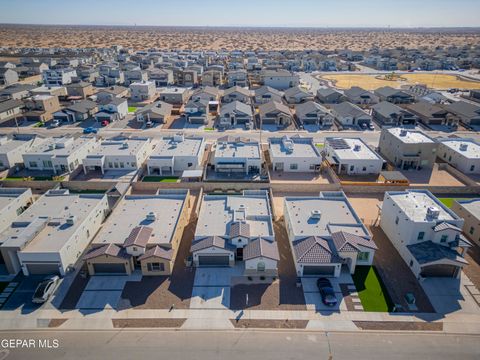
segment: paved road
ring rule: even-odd
[[[0,359],[84,359],[157,359],[182,360],[187,359],[204,360],[287,359],[390,359],[478,359],[480,355],[479,336],[454,336],[439,334],[346,333],[337,333],[266,331],[207,332],[153,330],[149,331],[121,331],[65,331],[55,332],[47,331],[25,332],[1,332],[0,339],[58,339],[60,346],[56,349],[24,349],[0,350]]]

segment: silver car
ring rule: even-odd
[[[46,278],[40,282],[36,289],[32,299],[32,303],[40,304],[45,303],[50,297],[53,293],[60,279],[59,276],[50,276]]]

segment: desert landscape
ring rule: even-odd
[[[381,87],[388,86],[396,88],[406,85],[424,84],[433,89],[444,90],[452,88],[469,89],[480,89],[480,82],[456,75],[436,73],[422,73],[418,74],[403,74],[394,80],[387,80],[378,75],[356,74],[335,74],[319,75],[318,78],[330,81],[336,87],[340,89],[348,89],[354,86],[362,87],[367,90],[374,90]]]
[[[330,50],[347,48],[353,50],[365,50],[373,47],[386,48],[402,47],[407,48],[434,48],[438,46],[462,46],[468,44],[480,44],[480,31],[474,28],[468,29],[364,29],[342,29],[272,28],[225,28],[191,27],[106,26],[9,25],[0,25],[0,46],[7,47],[109,47],[113,44],[124,46],[138,50],[153,47],[161,49],[225,50],[281,50],[286,49],[294,51],[312,49]]]

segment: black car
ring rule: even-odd
[[[323,303],[328,306],[335,306],[337,303],[337,299],[332,285],[330,281],[326,278],[319,278],[317,281],[317,286],[319,290],[322,300]]]

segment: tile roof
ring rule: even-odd
[[[227,240],[224,238],[217,236],[209,236],[204,238],[203,238],[192,243],[191,248],[190,247],[191,252],[195,252],[201,250],[211,247],[215,247],[232,251],[236,248],[233,245],[229,244]]]
[[[128,247],[133,245],[145,248],[152,234],[153,230],[153,228],[145,226],[138,226],[133,228],[123,244],[124,247]]]
[[[230,238],[234,238],[239,236],[244,237],[250,237],[250,226],[251,225],[246,222],[242,221],[236,221],[231,224],[230,229],[230,233],[229,231]]]
[[[425,241],[420,243],[406,246],[408,249],[420,265],[422,265],[434,262],[450,260],[460,264],[467,264],[469,263],[454,250],[446,246],[441,245],[435,243],[431,241]]]
[[[280,260],[278,249],[276,242],[267,240],[260,237],[251,241],[244,247],[243,254],[243,260],[247,260],[256,258],[263,257],[278,261]]]
[[[301,240],[296,241],[293,243],[293,247],[296,257],[298,263],[303,264],[313,264],[322,263],[326,264],[331,263],[339,263],[343,261],[330,247],[326,239],[315,236],[311,236]]]
[[[137,259],[140,260],[144,260],[152,257],[163,258],[161,259],[171,260],[173,255],[173,250],[171,249],[165,249],[157,245],[149,249],[142,255]]]
[[[433,229],[435,233],[436,232],[443,231],[443,230],[450,229],[455,230],[461,232],[461,229],[454,225],[446,222],[444,221],[441,222],[435,225]]]
[[[106,255],[114,257],[125,258],[129,258],[132,256],[128,254],[127,254],[125,250],[121,247],[114,244],[107,244],[109,245],[104,245],[97,248],[93,249],[86,254],[82,259],[87,260]]]
[[[377,249],[377,247],[373,240],[369,240],[357,235],[353,234],[343,231],[332,233],[332,240],[336,250],[339,252],[344,251],[346,252],[351,251],[355,252],[360,250],[359,245],[373,249]]]

